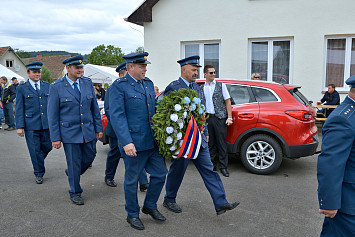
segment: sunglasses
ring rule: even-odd
[[[261,78],[259,77],[253,77],[256,78]]]
[[[211,74],[216,74],[216,71],[212,72],[209,72],[209,74],[210,74],[213,75]]]

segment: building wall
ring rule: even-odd
[[[6,61],[9,60],[13,60],[14,62],[14,64],[12,68],[8,68],[17,74],[21,76],[25,79],[27,78],[27,70],[25,66],[17,56],[11,51],[7,51],[5,54],[0,57],[0,64],[6,67]],[[17,72],[16,67],[19,66],[19,70]],[[12,78],[7,78],[10,79]]]
[[[318,101],[322,96],[321,90],[325,90],[324,82],[325,36],[334,35],[355,35],[354,20],[350,17],[355,6],[355,1],[349,0],[344,0],[337,2],[330,0],[316,0],[312,1],[304,0],[240,0],[236,1],[226,0],[215,1],[211,0],[161,0],[153,8],[153,22],[144,24],[145,40],[144,44],[145,50],[150,53],[149,58],[152,64],[148,66],[147,74],[162,91],[170,81],[177,79],[180,73],[179,65],[175,62],[182,57],[181,42],[189,41],[217,40],[221,42],[220,51],[220,78],[228,78],[245,79],[249,78],[249,39],[288,37],[293,38],[292,79],[291,83],[302,86],[301,90],[309,100]],[[340,95],[344,98],[345,94]]]

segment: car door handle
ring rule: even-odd
[[[247,113],[243,114],[239,114],[239,118],[249,118],[250,119],[254,117],[254,114],[250,114]]]

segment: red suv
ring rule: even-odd
[[[292,158],[298,158],[313,155],[318,147],[318,141],[317,128],[315,124],[315,109],[311,106],[311,102],[299,91],[300,87],[298,86],[259,81],[239,80],[216,80],[225,83],[230,94],[232,103],[233,125],[228,127],[227,137],[228,149],[229,153],[237,154],[241,159],[243,164],[250,172],[258,174],[268,174],[278,169],[282,161],[283,157]],[[203,80],[195,81],[200,85],[206,82]],[[163,98],[163,93],[157,96],[158,101]]]

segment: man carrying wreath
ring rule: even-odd
[[[223,184],[218,173],[213,170],[213,165],[211,161],[208,146],[208,132],[206,128],[202,135],[201,147],[197,158],[192,160],[200,174],[212,198],[217,214],[218,215],[222,214],[229,210],[233,209],[239,205],[239,202],[230,203],[226,200],[226,196]],[[183,179],[185,172],[191,159],[179,158],[177,159],[173,159],[168,174],[166,182],[166,194],[164,198],[163,206],[173,212],[178,213],[183,212],[176,202],[177,193]],[[167,95],[171,92],[176,90],[177,91],[181,88],[190,88],[197,92],[200,97],[201,93],[199,86],[195,82],[198,72],[200,56],[192,56],[178,61],[181,67],[181,75],[179,79],[170,83],[166,88],[164,94]]]

